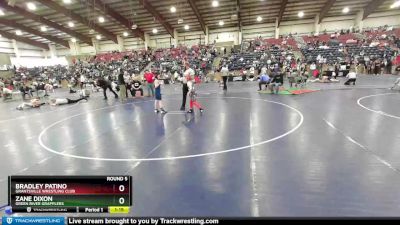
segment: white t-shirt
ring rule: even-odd
[[[357,76],[355,72],[351,72],[346,76],[350,79],[356,79],[356,75]]]
[[[58,105],[68,104],[68,100],[63,98],[58,98],[55,100],[55,104]]]
[[[184,76],[191,75],[189,76],[194,77],[195,73],[193,69],[190,68],[188,69],[184,72]]]
[[[229,71],[228,67],[222,67],[221,72],[223,77],[224,76],[228,76]]]
[[[12,90],[5,88],[3,88],[3,93],[6,94],[12,94]]]

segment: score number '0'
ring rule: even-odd
[[[120,185],[119,187],[119,191],[122,192],[126,191],[125,190],[125,186],[124,185]],[[125,203],[125,199],[122,197],[120,198],[119,199],[119,204],[123,205]]]

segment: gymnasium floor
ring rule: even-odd
[[[125,104],[118,103],[110,93],[108,101],[102,100],[102,93],[95,93],[88,101],[73,105],[56,107],[46,106],[21,112],[14,109],[19,102],[0,103],[0,206],[7,204],[7,175],[89,175],[128,174],[133,176],[134,194],[131,216],[357,216],[399,216],[400,209],[400,92],[387,90],[395,80],[395,76],[360,76],[356,86],[345,87],[342,80],[340,84],[310,84],[322,91],[298,96],[259,94],[257,82],[229,82],[228,93],[223,93],[216,83],[202,84],[199,89],[201,102],[207,110],[201,115],[198,111],[193,115],[187,115],[178,111],[181,100],[181,88],[178,84],[165,86],[163,90],[166,109],[170,112],[164,116],[153,112],[153,102],[148,98],[130,100]],[[57,90],[56,96],[76,97],[62,90]]]

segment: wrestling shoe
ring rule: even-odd
[[[162,109],[161,108],[161,113],[164,114],[168,113],[167,112],[166,110]]]
[[[155,113],[159,113],[161,111],[157,109],[154,110]]]
[[[191,109],[186,112],[188,113],[193,113],[193,110]]]
[[[205,112],[203,111],[205,110],[201,108],[199,109],[201,113]]]

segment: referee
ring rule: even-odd
[[[186,102],[188,91],[189,91],[187,83],[187,78],[185,77],[190,76],[192,78],[193,78],[195,74],[194,70],[190,68],[189,64],[187,63],[185,67],[186,67],[186,71],[184,73],[182,79],[181,77],[182,85],[182,94],[183,92],[182,104],[180,109],[181,111],[185,111]]]

